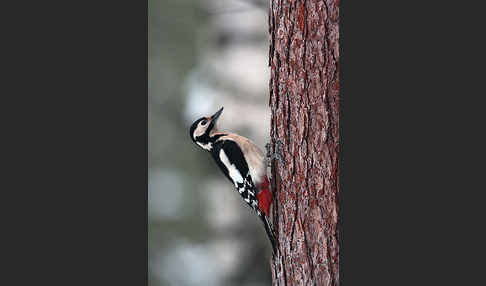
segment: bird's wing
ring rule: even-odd
[[[254,142],[247,138],[234,133],[225,133],[221,138],[222,140],[235,142],[238,146],[244,157],[247,161],[247,165],[254,184],[257,186],[261,183],[263,178],[266,173],[266,168],[267,164],[265,160],[266,159],[263,153]]]
[[[213,156],[218,156],[222,165],[220,167],[227,177],[231,180],[246,203],[256,210],[258,209],[258,201],[254,184],[246,161],[242,151],[238,144],[234,140],[223,140],[215,155]]]

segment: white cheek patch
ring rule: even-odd
[[[236,168],[235,165],[230,163],[228,158],[223,149],[221,149],[219,155],[220,159],[222,162],[226,167],[228,171],[230,178],[232,178],[233,182],[234,182],[236,187],[237,187],[237,183],[243,183],[243,178],[240,173]]]
[[[195,140],[196,138],[196,137],[200,136],[204,134],[207,128],[207,126],[203,127],[202,126],[198,126],[194,132],[193,136]]]

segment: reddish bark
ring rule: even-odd
[[[330,0],[325,1],[313,0],[296,1],[292,0],[270,0],[269,19],[270,45],[269,56],[271,71],[269,104],[272,111],[271,129],[272,149],[275,150],[275,144],[278,139],[283,143],[283,156],[286,162],[285,166],[277,160],[272,161],[272,184],[275,196],[274,205],[272,210],[274,226],[280,246],[280,253],[271,262],[273,285],[339,285],[338,204],[339,181],[338,183],[339,129],[339,69],[338,65],[339,51],[338,39],[339,35],[338,23],[339,17],[338,1]]]

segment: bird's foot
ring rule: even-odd
[[[271,148],[271,144],[267,143],[265,146],[267,152],[266,154],[268,165],[269,168],[271,165],[271,161],[276,158],[281,164],[286,165],[286,162],[283,155],[283,144],[278,138],[275,143],[275,149],[273,153],[272,154]]]

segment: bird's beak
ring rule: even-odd
[[[223,110],[223,107],[220,108],[222,109],[219,109],[216,113],[211,116],[211,120],[212,122],[216,122],[218,118],[221,114]]]

